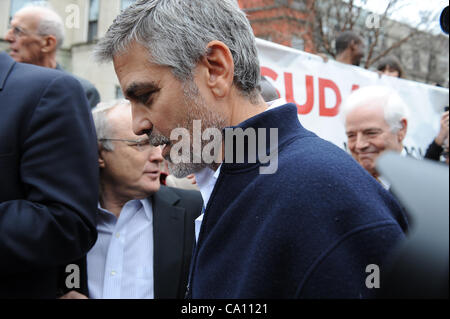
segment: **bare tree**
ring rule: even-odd
[[[315,25],[312,29],[315,34],[316,50],[335,57],[334,46],[334,40],[339,33],[349,30],[353,30],[362,34],[367,41],[366,50],[366,56],[364,60],[364,67],[369,68],[381,58],[396,51],[396,49],[415,38],[421,31],[426,30],[432,20],[436,18],[431,16],[431,12],[421,12],[422,19],[417,26],[411,27],[393,20],[390,17],[403,8],[409,5],[408,1],[402,0],[390,0],[382,14],[378,15],[367,11],[362,8],[367,2],[367,0],[361,0],[357,1],[351,0],[344,1],[340,0],[317,0],[310,3],[310,12],[316,16],[312,21]],[[394,40],[387,45],[386,39]],[[402,32],[398,32],[400,27]]]

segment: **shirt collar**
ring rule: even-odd
[[[146,199],[142,199],[140,200],[131,200],[125,203],[126,204],[122,207],[122,211],[125,206],[130,206],[134,207],[135,210],[139,210],[141,206],[142,208],[143,206],[145,214],[148,220],[152,220],[152,210],[151,203]],[[111,216],[109,215],[116,216],[111,212],[101,207],[101,205],[99,201],[98,204],[98,209],[97,213],[101,215]]]
[[[222,164],[221,164],[216,171],[215,171],[208,167],[204,168],[195,174],[196,181],[199,189],[201,193],[203,199],[204,207],[206,207],[219,175]]]

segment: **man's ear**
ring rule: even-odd
[[[222,98],[227,96],[233,84],[234,72],[234,64],[232,55],[230,50],[222,41],[212,41],[206,46],[207,54],[202,58],[201,63],[205,68],[201,75],[205,77],[206,84],[216,98]]]
[[[406,118],[402,118],[400,121],[400,123],[402,127],[398,132],[397,134],[398,138],[398,141],[401,143],[404,139],[406,135],[407,131],[407,120]]]
[[[46,35],[48,36],[44,36],[42,40],[42,44],[41,51],[47,53],[51,52],[56,51],[57,45],[57,41],[55,36],[51,35]]]
[[[103,152],[105,152],[105,151],[101,145],[100,143],[98,146],[98,160],[99,168],[105,168],[106,166],[105,160],[104,160],[103,156]]]

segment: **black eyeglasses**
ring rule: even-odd
[[[126,142],[128,146],[136,148],[139,151],[144,151],[152,149],[154,146],[150,144],[150,142],[148,138],[144,138],[136,140],[125,139],[107,138],[103,138],[98,140],[99,141],[113,141]]]

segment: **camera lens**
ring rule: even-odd
[[[441,28],[444,33],[449,34],[449,11],[449,6],[448,6],[444,8],[440,16],[440,24]]]

